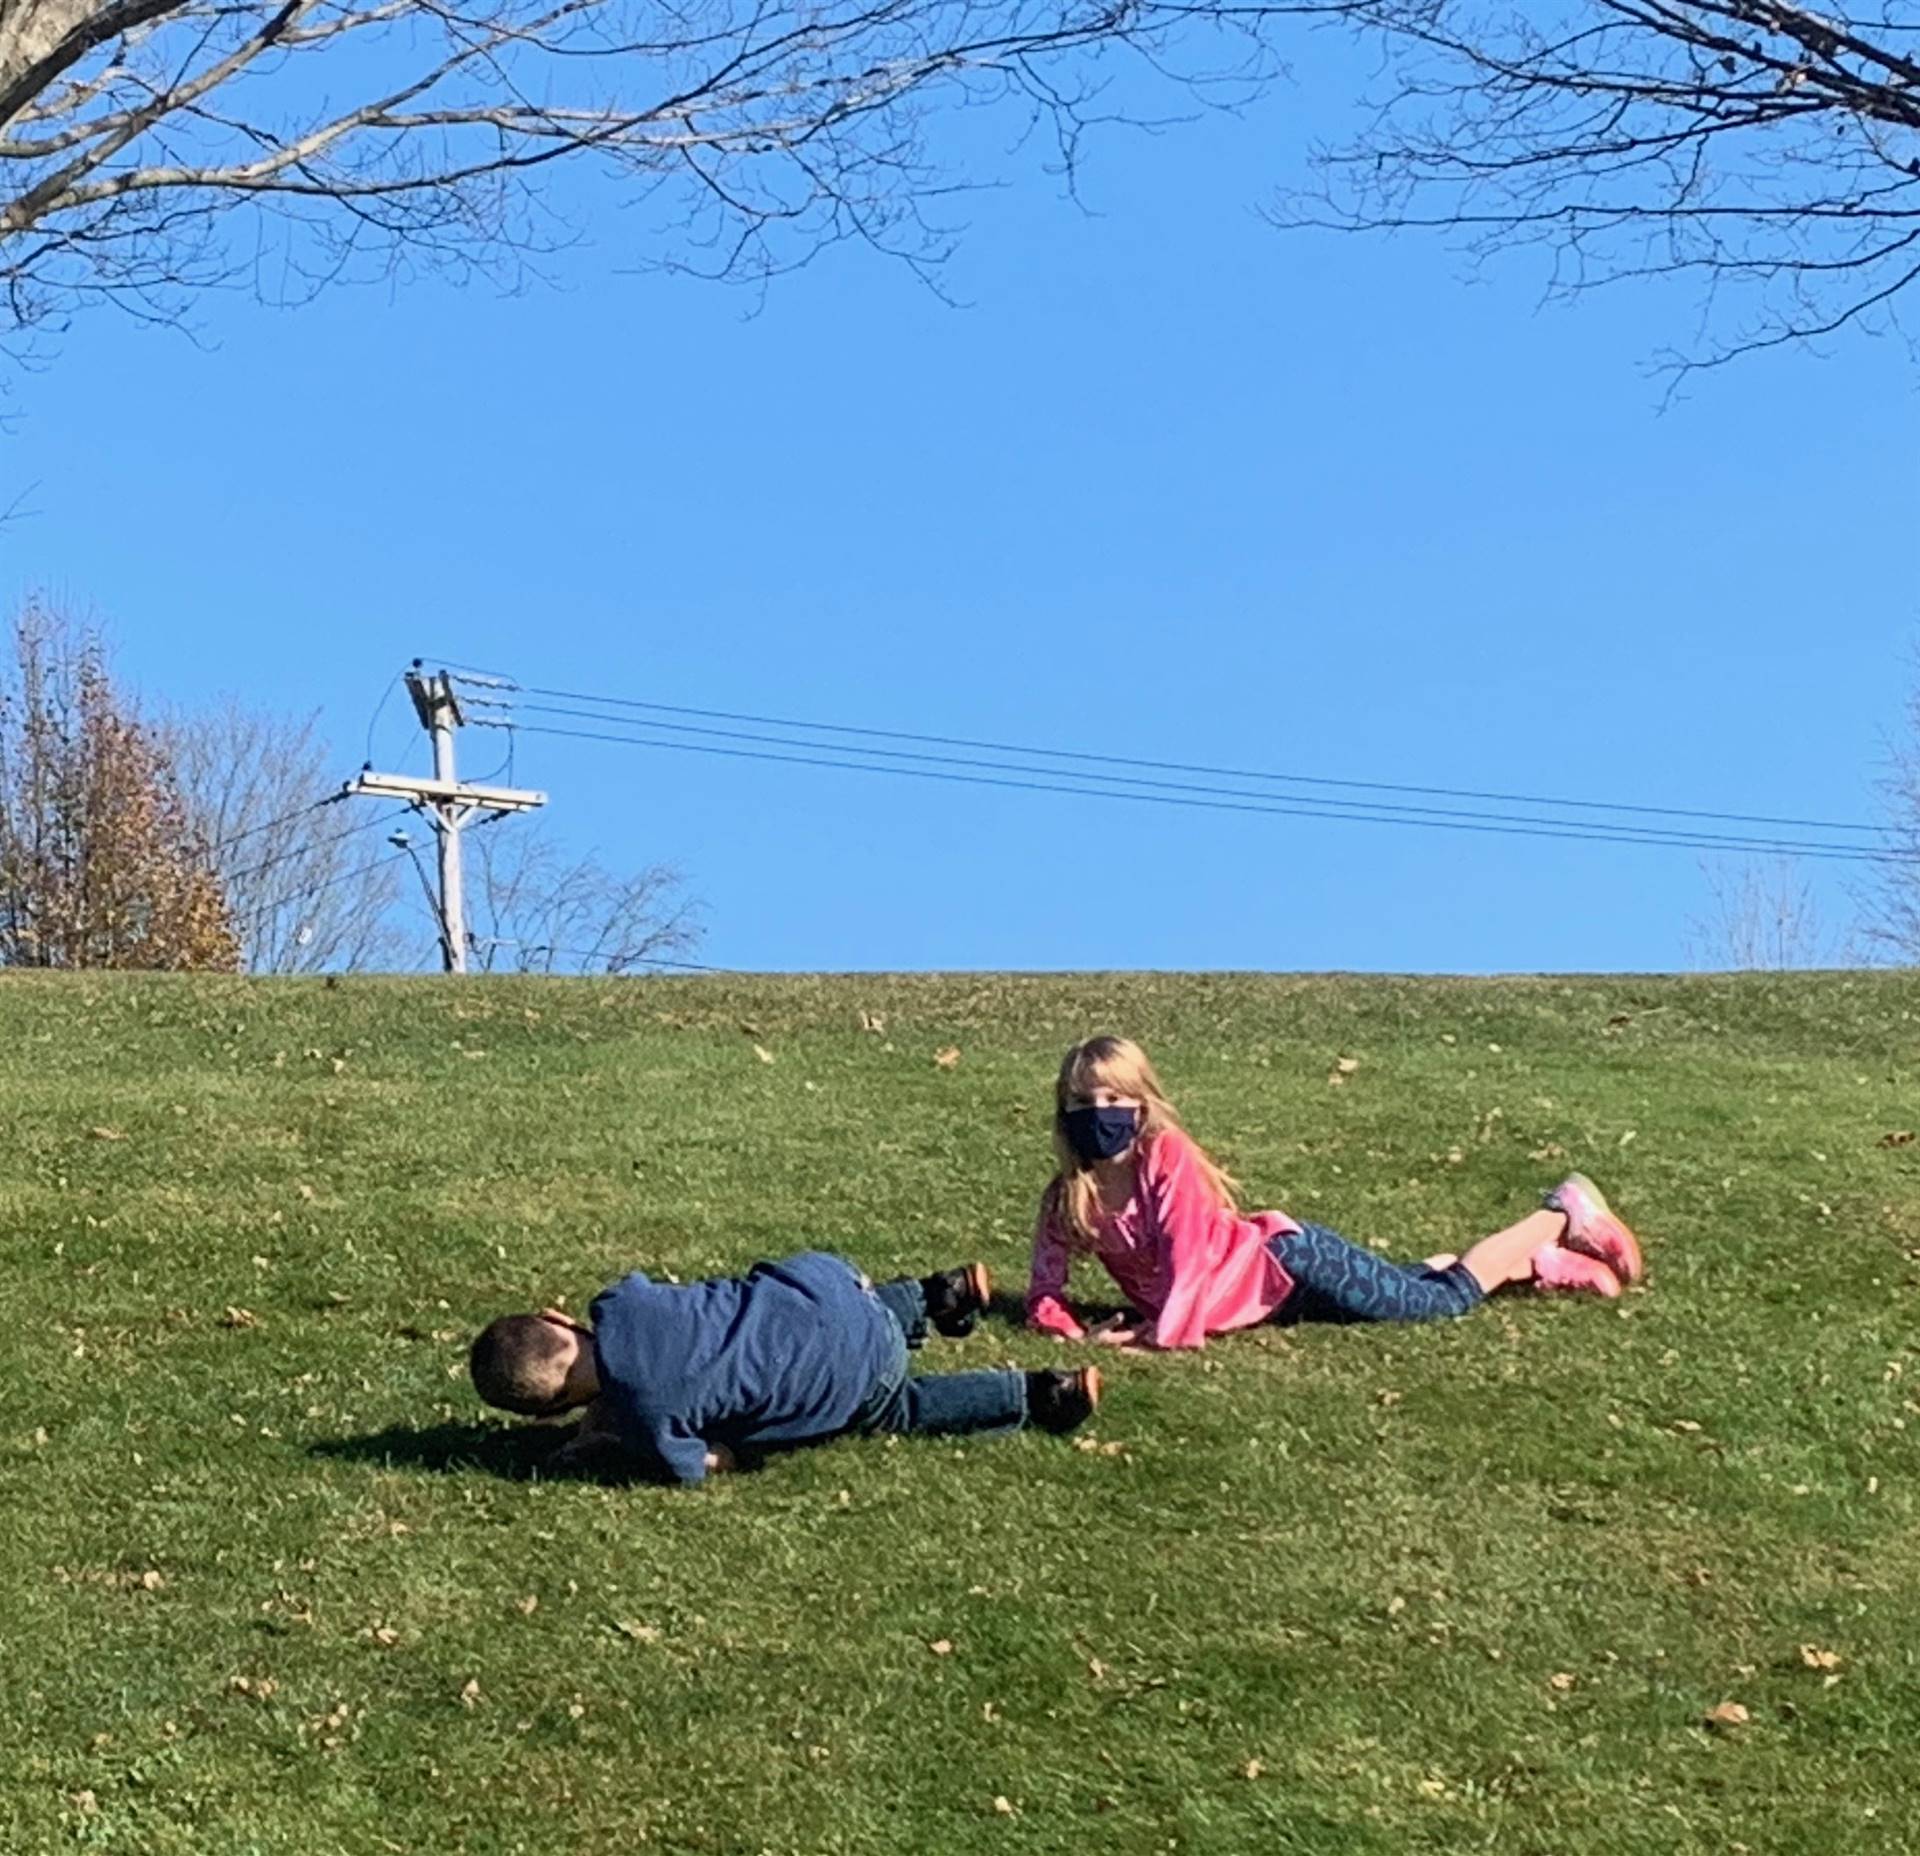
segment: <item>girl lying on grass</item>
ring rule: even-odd
[[[1590,1181],[1575,1173],[1546,1195],[1542,1208],[1464,1251],[1413,1265],[1391,1263],[1323,1226],[1297,1223],[1279,1212],[1240,1213],[1232,1180],[1184,1131],[1144,1051],[1127,1039],[1103,1035],[1068,1050],[1058,1075],[1053,1140],[1060,1168],[1041,1200],[1027,1301],[1029,1325],[1061,1338],[1173,1349],[1199,1347],[1211,1335],[1270,1321],[1420,1321],[1464,1315],[1504,1285],[1531,1280],[1540,1291],[1572,1290],[1614,1297],[1644,1273],[1637,1240]],[[1098,1256],[1132,1307],[1087,1331],[1064,1300],[1072,1258],[1086,1251]]]

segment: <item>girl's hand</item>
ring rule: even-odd
[[[1110,1317],[1098,1323],[1087,1331],[1087,1339],[1100,1346],[1131,1347],[1138,1345],[1139,1328],[1130,1316],[1123,1314]]]

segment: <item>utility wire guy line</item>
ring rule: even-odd
[[[1063,784],[1066,779],[1116,779],[1063,769],[1050,779],[1006,778],[993,774],[830,758],[834,745],[780,741],[781,748],[817,746],[830,752],[791,753],[528,723],[474,716],[474,725],[518,729],[522,732],[729,758],[820,767],[949,783],[1122,800],[1195,809],[1563,840],[1711,851],[1762,851],[1798,854],[1822,861],[1877,862],[1901,859],[1906,854],[1792,841],[1714,835],[1656,835],[1647,828],[1608,829],[1604,823],[1498,822],[1503,815],[1480,814],[1456,819],[1406,815],[1384,807],[1371,811],[1333,810],[1304,796],[1294,804],[1283,797],[1247,799],[1133,790],[1124,785]],[[1053,771],[1007,767],[1006,772]]]
[[[454,672],[455,680],[502,691],[613,708],[812,732],[1045,758],[1096,765],[1358,791],[1532,806],[1557,806],[1573,810],[1876,835],[1884,828],[1867,823],[1769,815],[1433,785],[1361,780],[1114,755],[1025,744],[764,715],[519,684],[501,675]],[[468,699],[479,706],[506,706],[480,696]],[[848,751],[832,743],[806,743],[827,751]],[[513,695],[507,700],[530,712],[538,705],[518,703]],[[594,719],[618,723],[619,717],[595,715]]]
[[[1490,821],[1534,828],[1555,827],[1570,837],[1612,839],[1615,834],[1631,834],[1625,841],[1753,851],[1844,852],[1850,857],[1864,854],[1865,847],[1836,846],[1814,841],[1637,824],[1630,820],[1569,819],[1397,802],[1348,800],[1309,794],[1294,795],[1192,782],[1034,766],[994,759],[801,740],[755,732],[638,718],[628,721],[577,708],[535,703],[516,705],[514,711],[545,714],[772,746],[909,761],[999,773],[1031,774],[1050,782],[1066,779],[1103,783],[1101,787],[1058,788],[1065,791],[1098,791],[1113,787],[1140,787],[1209,798],[1292,803],[1309,811],[1273,804],[1273,809],[1293,816],[1373,818],[1375,822]],[[632,736],[636,744],[671,745],[643,736]],[[875,771],[905,771],[909,769],[879,767]],[[476,702],[499,707],[483,697]]]

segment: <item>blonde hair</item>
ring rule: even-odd
[[[1056,1079],[1053,1141],[1058,1169],[1045,1194],[1069,1245],[1084,1249],[1095,1245],[1098,1219],[1098,1184],[1090,1164],[1079,1157],[1066,1136],[1065,1123],[1068,1102],[1102,1088],[1138,1101],[1142,1107],[1135,1151],[1169,1129],[1181,1130],[1182,1124],[1143,1048],[1123,1036],[1095,1036],[1067,1050]],[[1237,1210],[1235,1180],[1194,1143],[1196,1164],[1207,1187],[1225,1210]]]

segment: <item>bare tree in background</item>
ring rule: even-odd
[[[1881,786],[1888,817],[1886,848],[1893,854],[1881,867],[1877,878],[1861,895],[1867,943],[1874,951],[1899,964],[1920,964],[1920,653],[1915,660],[1916,680],[1908,699],[1908,736],[1892,750]]]
[[[931,153],[929,120],[939,112],[1005,103],[1070,168],[1084,128],[1125,107],[1099,94],[1122,71],[1245,95],[1272,73],[1259,33],[1275,7],[1206,0],[629,0],[0,0],[0,333],[25,330],[104,300],[144,317],[173,318],[194,291],[239,277],[294,300],[342,274],[425,265],[508,267],[559,236],[534,189],[549,165],[575,158],[626,191],[665,196],[654,261],[726,276],[766,276],[841,240],[860,240],[921,264],[938,260],[949,241],[926,212],[950,187]],[[1176,73],[1173,60],[1209,34],[1224,45],[1216,66]]]
[[[1551,252],[1553,290],[1569,293],[1648,274],[1690,274],[1700,282],[1712,328],[1677,366],[1713,365],[1754,349],[1889,320],[1894,301],[1920,278],[1920,19],[1911,0],[1882,0],[1821,13],[1779,0],[1566,0],[1552,11],[1485,0],[1365,0],[1339,9],[1355,27],[1384,36],[1388,63],[1369,126],[1353,144],[1325,152],[1328,188],[1320,200],[1283,200],[1279,219],[1360,229],[1423,227],[1461,231],[1477,254],[1519,245]]]
[[[700,931],[678,871],[656,865],[623,877],[591,858],[567,858],[533,825],[504,822],[469,836],[470,916],[475,965],[482,971],[628,973],[658,961],[674,965],[698,947]]]
[[[1694,966],[1712,970],[1793,970],[1823,965],[1827,944],[1817,900],[1801,865],[1789,855],[1768,859],[1748,859],[1731,866],[1714,860],[1701,865],[1712,898],[1709,913],[1690,922],[1689,945]]]
[[[146,726],[110,677],[99,632],[30,600],[13,621],[10,660],[0,670],[0,965],[77,969],[232,971],[239,965],[239,946],[221,886],[209,867],[161,735]]]
[[[314,720],[262,714],[231,700],[208,712],[175,715],[164,726],[182,795],[225,891],[247,970],[283,974],[377,969],[404,963],[411,950],[392,913],[406,873],[379,828],[391,815],[345,805],[317,805],[342,784]]]

